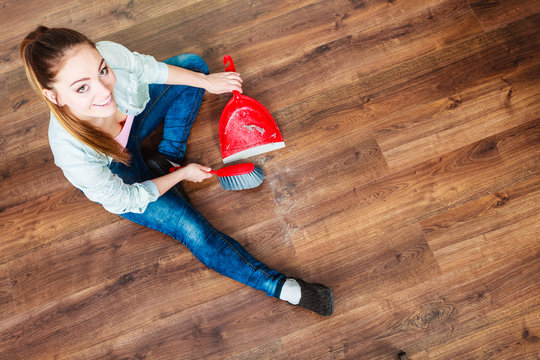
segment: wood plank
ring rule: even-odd
[[[60,191],[73,190],[73,187],[64,176],[60,168],[52,166],[54,159],[51,151],[48,145],[45,147],[40,147],[26,152],[25,156],[14,158],[10,157],[1,163],[2,167],[2,190],[4,197],[0,198],[0,212],[35,200],[52,193]],[[21,149],[28,146],[21,144]]]
[[[83,2],[76,0],[71,0],[61,3],[52,3],[45,8],[41,2],[34,0],[22,2],[11,2],[4,4],[0,18],[0,24],[11,24],[2,28],[4,42],[0,45],[0,73],[4,73],[22,65],[18,52],[19,42],[39,24],[44,24],[49,27],[64,27],[73,28],[87,35],[92,39],[100,38],[120,29],[126,29],[142,21],[150,21],[169,12],[196,5],[201,1],[195,0],[176,2],[164,1],[144,2],[136,2],[132,0],[126,0]]]
[[[476,334],[488,325],[499,328],[507,322],[509,313],[519,313],[518,319],[531,320],[540,307],[539,299],[530,296],[539,290],[537,282],[532,287],[529,274],[538,264],[537,258],[533,264],[523,265],[516,268],[515,264],[488,266],[472,275],[461,275],[457,280],[455,274],[433,278],[420,284],[397,292],[393,291],[383,302],[369,301],[358,307],[353,308],[347,313],[334,317],[330,324],[319,324],[296,332],[286,337],[283,341],[290,357],[301,358],[311,354],[318,354],[320,359],[333,358],[337,355],[353,358],[361,358],[394,357],[399,349],[406,350],[411,358],[416,358],[416,354],[428,350],[428,358],[432,358],[429,349],[438,345],[448,343],[448,350],[456,338],[467,337]],[[506,346],[512,345],[519,350],[519,344],[513,344],[517,333],[505,334],[495,342],[481,342],[487,346],[478,351],[479,355],[487,349],[495,350],[499,344]],[[522,293],[513,297],[511,304],[492,303],[492,299],[508,293],[508,285]],[[309,349],[295,339],[307,336],[312,338]],[[351,321],[362,326],[347,326],[343,323]],[[531,325],[531,333],[536,333],[536,326]],[[357,291],[363,291],[359,283]],[[458,347],[454,353],[458,353],[462,348]],[[534,259],[529,255],[528,260]]]
[[[223,359],[235,358],[232,354],[242,351],[249,358],[253,354],[260,353],[251,349],[243,350],[251,344],[264,343],[269,332],[283,331],[283,327],[289,328],[293,326],[292,322],[296,321],[300,324],[310,321],[305,318],[296,317],[287,310],[291,307],[283,303],[277,306],[285,306],[285,310],[280,313],[273,312],[267,305],[269,299],[250,296],[243,291],[238,291],[233,295],[237,299],[233,304],[225,305],[226,299],[222,298],[217,299],[210,304],[216,307],[228,306],[227,312],[221,315],[222,320],[220,326],[213,326],[214,320],[211,307],[206,306],[199,308],[197,313],[192,312],[175,315],[165,321],[159,319],[155,321],[156,328],[149,333],[153,341],[147,342],[149,330],[143,328],[121,337],[116,341],[108,341],[95,346],[67,356],[60,356],[59,359],[76,358],[96,359],[104,357],[114,358],[145,357],[151,357],[158,354],[166,358],[173,358],[179,355],[175,346],[180,342],[187,345],[182,350],[182,356],[188,358]],[[262,358],[287,358],[282,345],[277,342],[263,345],[260,350],[265,349],[261,354]],[[246,337],[241,335],[245,329],[250,329],[252,336]],[[268,316],[278,316],[280,321],[269,321]],[[266,332],[252,331],[259,326],[266,328]],[[244,314],[240,320],[238,317],[240,311]],[[269,300],[275,305],[276,300]],[[241,354],[240,359],[245,358]]]
[[[328,238],[333,239],[355,233],[359,233],[365,236],[383,231],[391,232],[417,220],[422,220],[484,196],[489,193],[500,191],[515,183],[523,182],[538,175],[538,158],[535,153],[538,142],[538,121],[533,121],[484,140],[415,167],[385,176],[369,184],[357,187],[335,198],[299,209],[286,219],[290,224],[303,229],[302,236],[297,236],[292,240],[300,257],[302,251],[323,251],[318,246],[324,246]],[[325,229],[343,229],[334,236]]]
[[[35,202],[13,207],[1,213],[1,224],[3,235],[0,250],[2,254],[9,254],[11,259],[22,256],[29,251],[35,248],[46,246],[51,243],[82,234],[92,230],[120,220],[122,219],[105,211],[100,204],[91,202],[77,189],[71,188],[67,190],[55,193],[49,196],[44,196]],[[92,219],[91,224],[80,219]],[[0,260],[6,262],[6,258]]]
[[[59,168],[53,167],[53,157],[49,146],[47,133],[49,122],[49,117],[46,105],[42,103],[40,99],[30,88],[22,71],[16,71],[6,75],[6,85],[9,95],[7,102],[10,106],[9,111],[1,117],[6,126],[0,128],[0,135],[5,141],[0,142],[0,165],[2,181],[2,189],[5,194],[0,200],[0,211],[34,200],[58,190],[65,189],[67,183]]]
[[[540,251],[539,246],[535,240],[538,236],[537,227],[539,212],[535,206],[540,196],[540,183],[536,178],[517,186],[479,199],[447,212],[421,222],[425,234],[443,272],[456,271],[467,271],[468,266],[479,267],[486,261],[514,262],[523,253]]]
[[[509,0],[499,0],[495,1],[485,0],[467,0],[471,7],[477,15],[485,31],[489,31],[493,29],[503,27],[510,23],[517,21],[530,15],[538,12],[539,8],[538,2],[534,0],[526,0],[517,2]]]
[[[317,104],[329,96],[332,101],[339,99],[354,99],[356,106],[362,110],[362,119],[373,121],[373,117],[383,118],[388,114],[426,100],[450,96],[469,86],[482,83],[488,78],[517,67],[518,64],[523,66],[534,64],[533,54],[537,52],[538,37],[531,29],[532,23],[538,24],[538,15],[489,34],[481,34],[469,37],[440,49],[431,47],[429,52],[411,59],[403,58],[398,62],[385,64],[385,67],[377,67],[380,59],[373,59],[374,68],[361,68],[366,73],[359,73],[353,81],[341,86],[336,85],[332,91],[304,100],[301,104],[307,109],[317,109]],[[496,67],[486,67],[477,60],[483,58],[501,58]],[[506,45],[510,40],[522,51],[517,51],[514,58],[508,53]],[[303,115],[301,109],[295,109],[295,116]],[[343,92],[338,96],[331,96],[338,92]],[[293,125],[298,125],[293,121],[287,121]],[[387,98],[386,104],[380,103]],[[522,55],[529,52],[531,56]],[[333,105],[340,106],[341,102]],[[283,87],[282,82],[277,85]],[[331,107],[332,102],[326,106]]]
[[[420,222],[425,235],[429,242],[432,249],[436,251],[450,244],[454,241],[459,241],[482,234],[491,230],[514,224],[525,218],[534,217],[538,209],[534,206],[537,202],[539,187],[539,179],[535,177],[530,180],[488,195]]]
[[[141,268],[75,293],[11,318],[0,326],[0,341],[3,345],[0,354],[20,353],[26,358],[64,356],[72,352],[84,350],[90,337],[95,344],[119,337],[124,333],[132,331],[138,332],[144,325],[153,327],[155,322],[171,324],[171,319],[181,317],[189,320],[193,315],[186,316],[185,311],[199,303],[208,304],[213,298],[244,286],[225,278],[200,265],[197,261],[190,261],[184,255],[178,262],[173,259],[164,259],[145,268]],[[126,307],[130,308],[130,315],[126,317],[124,311]],[[160,305],[153,300],[160,297]],[[190,268],[188,264],[195,264],[195,268]],[[186,256],[193,257],[188,252]]]
[[[479,358],[484,357],[495,357],[507,359],[537,359],[540,355],[537,336],[531,334],[538,334],[540,327],[540,309],[537,307],[531,310],[530,314],[508,320],[489,329],[480,329],[475,333],[463,339],[456,341],[451,345],[435,347],[429,351],[430,358],[470,359],[471,356]]]
[[[537,224],[539,216],[533,218],[529,218],[507,227],[483,234],[473,238],[467,239],[445,247],[437,251],[433,252],[443,272],[464,271],[469,267],[480,267],[485,261],[513,262],[527,253],[540,251],[540,246],[535,243],[538,238]]]
[[[297,275],[311,281],[324,283],[331,287],[334,294],[337,315],[346,313],[360,307],[367,306],[377,298],[384,299],[388,296],[389,289],[395,292],[410,288],[438,277],[441,273],[438,264],[425,239],[419,226],[415,224],[397,230],[375,235],[364,235],[358,232],[354,238],[343,237],[332,241],[333,247],[327,250],[324,259],[317,257],[315,252],[297,250],[301,266]],[[348,244],[347,248],[342,247],[344,243]],[[380,305],[380,301],[375,302]]]
[[[438,300],[434,301],[430,295],[433,305],[440,304],[434,308],[430,306],[427,312],[422,311],[418,317],[416,312],[408,315],[403,325],[411,331],[420,330],[418,334],[421,338],[417,342],[410,338],[406,340],[414,349],[425,350],[430,354],[430,348],[436,348],[438,344],[450,343],[456,340],[474,336],[483,330],[487,323],[494,327],[499,327],[508,321],[509,313],[515,314],[516,318],[528,319],[539,307],[538,300],[529,295],[538,292],[538,283],[531,284],[530,272],[537,264],[529,254],[526,258],[527,265],[491,263],[471,273],[459,275],[453,274],[439,278],[439,289],[431,296],[437,296]],[[516,333],[500,337],[496,344],[485,342],[486,347],[482,349],[475,349],[478,355],[483,354],[486,349],[513,344]],[[414,292],[425,296],[421,289],[427,284],[422,284]],[[505,297],[514,290],[515,296]],[[431,308],[438,312],[431,314]],[[404,298],[410,300],[410,294]],[[421,329],[425,329],[427,333],[422,333]],[[458,353],[462,348],[456,348]],[[437,313],[444,309],[444,313]],[[431,334],[434,330],[438,334]],[[504,298],[503,302],[498,300]]]
[[[217,229],[225,233],[230,234],[242,229],[266,222],[274,223],[274,220],[281,224],[282,220],[276,217],[277,212],[276,208],[268,205],[274,201],[272,190],[269,186],[267,178],[260,187],[240,192],[232,191],[227,191],[222,188],[218,180],[214,178],[198,186],[186,186],[192,202],[210,222]],[[243,227],[238,225],[243,223]]]
[[[4,74],[0,74],[0,95],[3,99],[7,99],[9,95],[9,93],[7,87],[6,78]],[[7,101],[3,101],[0,105],[0,116],[3,116],[2,117],[10,111],[9,106],[9,102]]]
[[[6,319],[16,314],[16,309],[13,297],[12,288],[12,283],[9,274],[8,268],[5,264],[0,266],[0,320]]]
[[[145,356],[158,353],[166,357],[176,357],[175,344],[179,341],[187,345],[183,350],[183,356],[189,358],[222,359],[233,353],[249,351],[254,344],[261,344],[274,349],[275,345],[268,344],[268,334],[281,334],[296,328],[320,322],[320,318],[303,313],[304,316],[298,316],[292,307],[277,300],[268,299],[263,295],[251,296],[247,293],[251,289],[243,289],[229,296],[237,300],[233,302],[223,297],[216,299],[210,303],[200,307],[189,314],[184,313],[181,317],[175,316],[167,321],[156,322],[156,329],[152,334],[152,342],[144,342],[144,330],[120,338],[116,347],[111,340],[101,345],[101,349],[110,349],[105,353],[111,357],[129,357],[138,354]],[[228,308],[226,313],[215,314],[211,308],[224,306]],[[214,326],[216,315],[221,319],[219,327]],[[241,335],[249,328],[252,336],[246,337]],[[252,331],[256,328],[265,328],[264,332]],[[95,353],[91,351],[84,351],[83,355]],[[239,313],[244,314],[239,319]],[[276,305],[280,310],[275,310]],[[101,350],[96,349],[100,354]]]
[[[49,116],[42,112],[36,114],[36,111],[25,111],[13,112],[3,117],[7,125],[2,131],[1,135],[8,139],[1,144],[2,164],[12,161],[22,155],[45,148],[49,148],[47,133],[49,120]]]
[[[286,359],[288,356],[281,341],[277,340],[249,350],[239,354],[226,357],[227,360],[257,359],[263,360]]]
[[[386,160],[391,168],[403,168],[441,155],[484,138],[509,129],[515,126],[540,117],[540,95],[537,90],[537,81],[540,77],[540,67],[534,66],[516,72],[501,79],[494,79],[447,98],[437,100],[431,103],[425,102],[392,115],[386,120],[372,128]]]
[[[19,312],[28,311],[106,281],[154,264],[180,256],[188,251],[175,241],[158,232],[151,231],[127,221],[120,221],[120,224],[113,223],[66,240],[50,243],[46,246],[37,247],[20,258],[8,263],[13,281],[14,298]]]

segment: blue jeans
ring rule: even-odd
[[[269,268],[246,251],[237,241],[213,228],[205,218],[184,199],[169,191],[150,204],[143,214],[131,213],[120,214],[125,218],[168,235],[183,243],[202,263],[221,274],[259,290],[264,291],[270,296],[279,297],[285,279],[285,275]],[[178,161],[184,157],[186,145],[191,127],[199,109],[204,93],[203,89],[177,85],[162,85],[152,84],[150,88],[150,100],[143,112],[135,117],[128,142],[127,147],[132,157],[130,167],[116,161],[111,164],[111,170],[129,184],[151,179],[156,177],[145,164],[140,147],[141,143],[163,120],[164,124],[163,135],[158,150],[170,159]],[[208,67],[199,56],[191,54],[183,54],[164,61],[169,64],[208,74]]]

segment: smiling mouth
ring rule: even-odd
[[[112,95],[108,95],[110,96],[102,103],[97,104],[93,104],[93,106],[101,107],[105,107],[109,105],[112,101]]]

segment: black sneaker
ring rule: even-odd
[[[301,298],[299,304],[297,305],[305,308],[323,316],[329,316],[333,314],[334,310],[334,303],[331,289],[321,284],[313,283],[307,283],[300,279],[294,278],[299,284],[301,288]]]
[[[146,163],[155,175],[159,177],[170,173],[169,169],[173,166],[166,157],[159,153],[155,153],[146,159]],[[187,201],[190,202],[186,192],[185,191],[182,182],[179,182],[171,188],[177,195],[183,198]]]

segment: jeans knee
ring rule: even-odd
[[[196,63],[196,69],[205,74],[209,74],[209,69],[205,61],[198,55],[192,54],[194,62]]]
[[[209,70],[207,65],[205,61],[199,55],[193,54],[187,53],[189,54],[183,54],[175,56],[164,61],[164,62],[168,64],[177,66],[198,72],[205,73],[203,74],[208,74]]]
[[[200,221],[194,220],[189,221],[184,221],[182,225],[182,234],[183,242],[192,252],[194,248],[207,247],[210,240],[209,231],[208,226],[205,226],[205,223]]]

